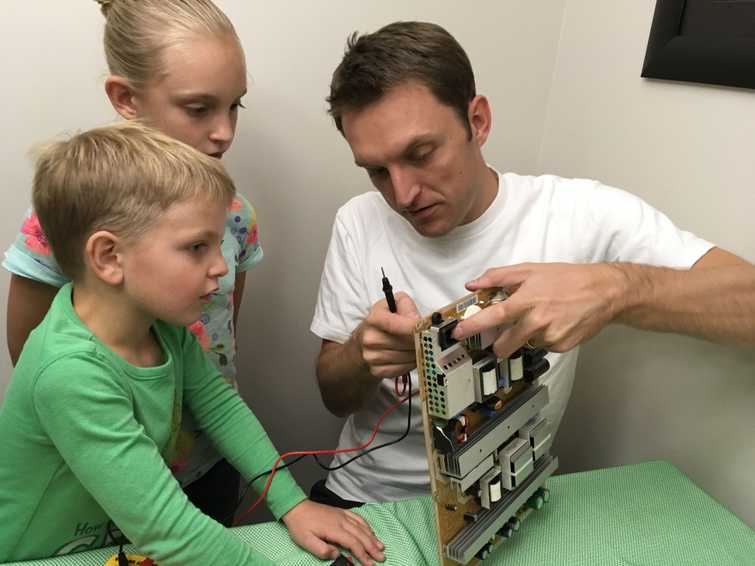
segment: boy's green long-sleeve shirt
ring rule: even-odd
[[[209,363],[193,335],[185,329],[157,321],[153,327],[164,353],[164,364],[144,369],[128,364],[99,341],[80,320],[73,309],[71,284],[61,288],[42,324],[30,335],[13,376],[0,412],[0,562],[53,556],[112,544],[107,527],[110,518],[140,551],[164,565],[261,564],[269,561],[242,543],[229,531],[192,506],[166,466],[185,403],[222,454],[248,479],[270,468],[278,454],[260,424],[242,400]],[[306,497],[286,469],[277,473],[267,497],[267,504],[277,519]],[[258,491],[264,486],[265,476],[254,484]]]

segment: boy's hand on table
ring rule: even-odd
[[[364,566],[372,566],[375,561],[382,562],[384,558],[383,550],[384,546],[375,536],[372,530],[364,519],[351,511],[328,506],[305,500],[298,504],[283,516],[282,520],[288,529],[292,540],[301,547],[321,559],[336,559],[339,555],[337,545],[349,550]]]

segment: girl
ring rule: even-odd
[[[238,111],[246,89],[246,69],[243,51],[233,26],[224,13],[209,0],[97,0],[106,19],[104,44],[110,75],[105,82],[105,91],[114,109],[125,119],[140,119],[206,154],[219,159],[229,148],[234,138]],[[229,382],[235,380],[235,330],[238,311],[244,290],[245,272],[262,259],[254,210],[244,197],[237,194],[227,218],[222,251],[229,271],[220,281],[220,290],[206,307],[202,317],[190,327],[210,359]],[[3,266],[11,272],[8,306],[8,345],[14,365],[29,333],[44,317],[58,288],[67,282],[51,253],[35,214],[30,211],[15,242],[7,252]],[[227,526],[231,524],[238,501],[239,474],[221,458],[185,411],[178,443],[178,457],[169,465],[191,501],[205,513]],[[320,545],[309,545],[308,550],[323,550]]]

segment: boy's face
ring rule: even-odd
[[[227,209],[222,203],[212,202],[202,198],[194,198],[171,206],[142,236],[127,245],[123,253],[124,285],[127,299],[146,317],[159,319],[175,324],[188,325],[199,319],[204,306],[218,287],[218,279],[227,273],[227,268],[221,252]]]
[[[416,231],[427,237],[442,236],[458,226],[472,221],[479,217],[492,199],[483,179],[490,174],[481,156],[480,147],[485,141],[487,133],[476,131],[471,140],[463,122],[452,108],[440,102],[427,87],[416,82],[408,82],[395,87],[374,103],[362,109],[344,112],[342,116],[343,133],[352,150],[356,164],[366,170],[372,183],[385,199],[389,206],[411,223]]]

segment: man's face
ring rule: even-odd
[[[440,236],[479,217],[492,201],[496,193],[494,178],[483,160],[480,149],[487,135],[487,128],[478,133],[474,120],[472,139],[457,113],[450,107],[440,102],[425,86],[415,82],[407,82],[392,89],[376,102],[362,109],[343,113],[342,124],[344,135],[352,150],[356,164],[366,170],[372,183],[383,196],[390,207],[409,221],[418,233],[430,237]],[[479,96],[472,104],[479,104]],[[487,102],[482,100],[487,111]]]
[[[127,298],[142,312],[150,318],[158,318],[175,324],[188,325],[199,319],[204,307],[218,289],[218,279],[228,272],[221,251],[227,209],[222,203],[211,202],[204,198],[195,198],[171,205],[152,227],[127,247],[124,253],[124,279]]]

